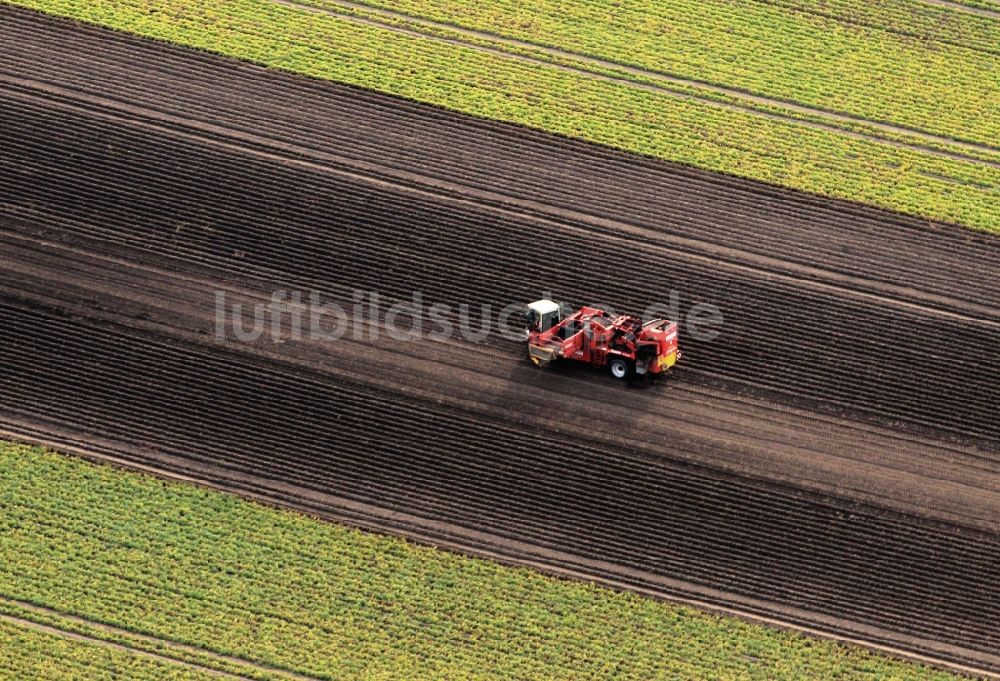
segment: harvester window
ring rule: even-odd
[[[539,326],[539,316],[537,312],[529,308],[526,311],[526,325],[528,329],[537,329]]]
[[[580,331],[581,327],[580,323],[575,320],[570,320],[561,329],[561,336],[564,340],[568,339]]]

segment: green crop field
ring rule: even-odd
[[[195,669],[211,669],[262,679],[288,678],[288,671],[323,679],[744,679],[947,679],[950,675],[849,647],[576,582],[561,580],[342,527],[198,487],[172,483],[24,446],[0,442],[0,625],[0,658],[17,671],[40,665],[54,678],[70,678],[83,667],[128,669],[128,678],[196,678]],[[51,631],[64,631],[105,642],[62,640]],[[164,657],[198,666],[164,670]],[[24,623],[46,626],[45,634],[25,628]],[[141,657],[137,650],[155,654],[161,659]]]
[[[266,0],[95,0],[16,0],[16,4],[223,54],[306,75],[362,86],[475,115],[521,124],[656,157],[834,197],[840,197],[1000,233],[1000,150],[996,147],[998,82],[995,20],[905,0],[870,9],[859,0],[820,3],[798,2],[628,3],[603,2],[471,3],[464,0],[408,0],[391,6],[434,20],[433,26],[369,9],[331,4],[331,0],[308,0],[328,12],[293,7]],[[496,35],[469,34],[468,30],[488,28]],[[581,61],[579,55],[601,58],[599,63]]]
[[[49,631],[40,631],[16,622],[0,620],[0,678],[15,681],[50,679],[109,681],[116,679],[127,679],[131,681],[207,681],[220,678],[209,672],[190,668],[167,660],[156,659],[102,643],[77,640]]]

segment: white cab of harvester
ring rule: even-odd
[[[550,300],[544,299],[532,303],[527,306],[528,311],[527,315],[528,329],[532,329],[547,330],[558,324],[561,319],[561,305]]]

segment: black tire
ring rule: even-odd
[[[620,380],[630,378],[634,372],[631,362],[626,359],[619,357],[613,357],[609,363],[609,371],[613,377]]]

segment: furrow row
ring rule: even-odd
[[[418,289],[429,303],[489,305],[495,310],[546,290],[575,301],[612,300],[624,307],[642,309],[653,301],[667,301],[679,283],[682,309],[704,300],[717,306],[723,315],[722,335],[710,342],[684,336],[689,366],[844,404],[893,418],[918,419],[928,425],[994,438],[1000,431],[990,400],[1000,397],[997,375],[980,370],[984,364],[999,363],[1000,334],[994,327],[879,306],[831,291],[800,288],[792,282],[719,267],[664,249],[650,249],[627,238],[591,233],[575,225],[536,221],[469,205],[301,168],[281,166],[184,140],[155,140],[131,131],[38,113],[26,127],[10,117],[10,143],[2,152],[14,168],[5,192],[7,206],[44,206],[93,227],[93,236],[167,257],[200,260],[222,271],[251,274],[273,284],[324,290],[332,281],[406,300]],[[931,375],[926,368],[946,361],[950,371]],[[623,280],[616,263],[629,263],[630,274]],[[75,148],[68,163],[64,148]]]

